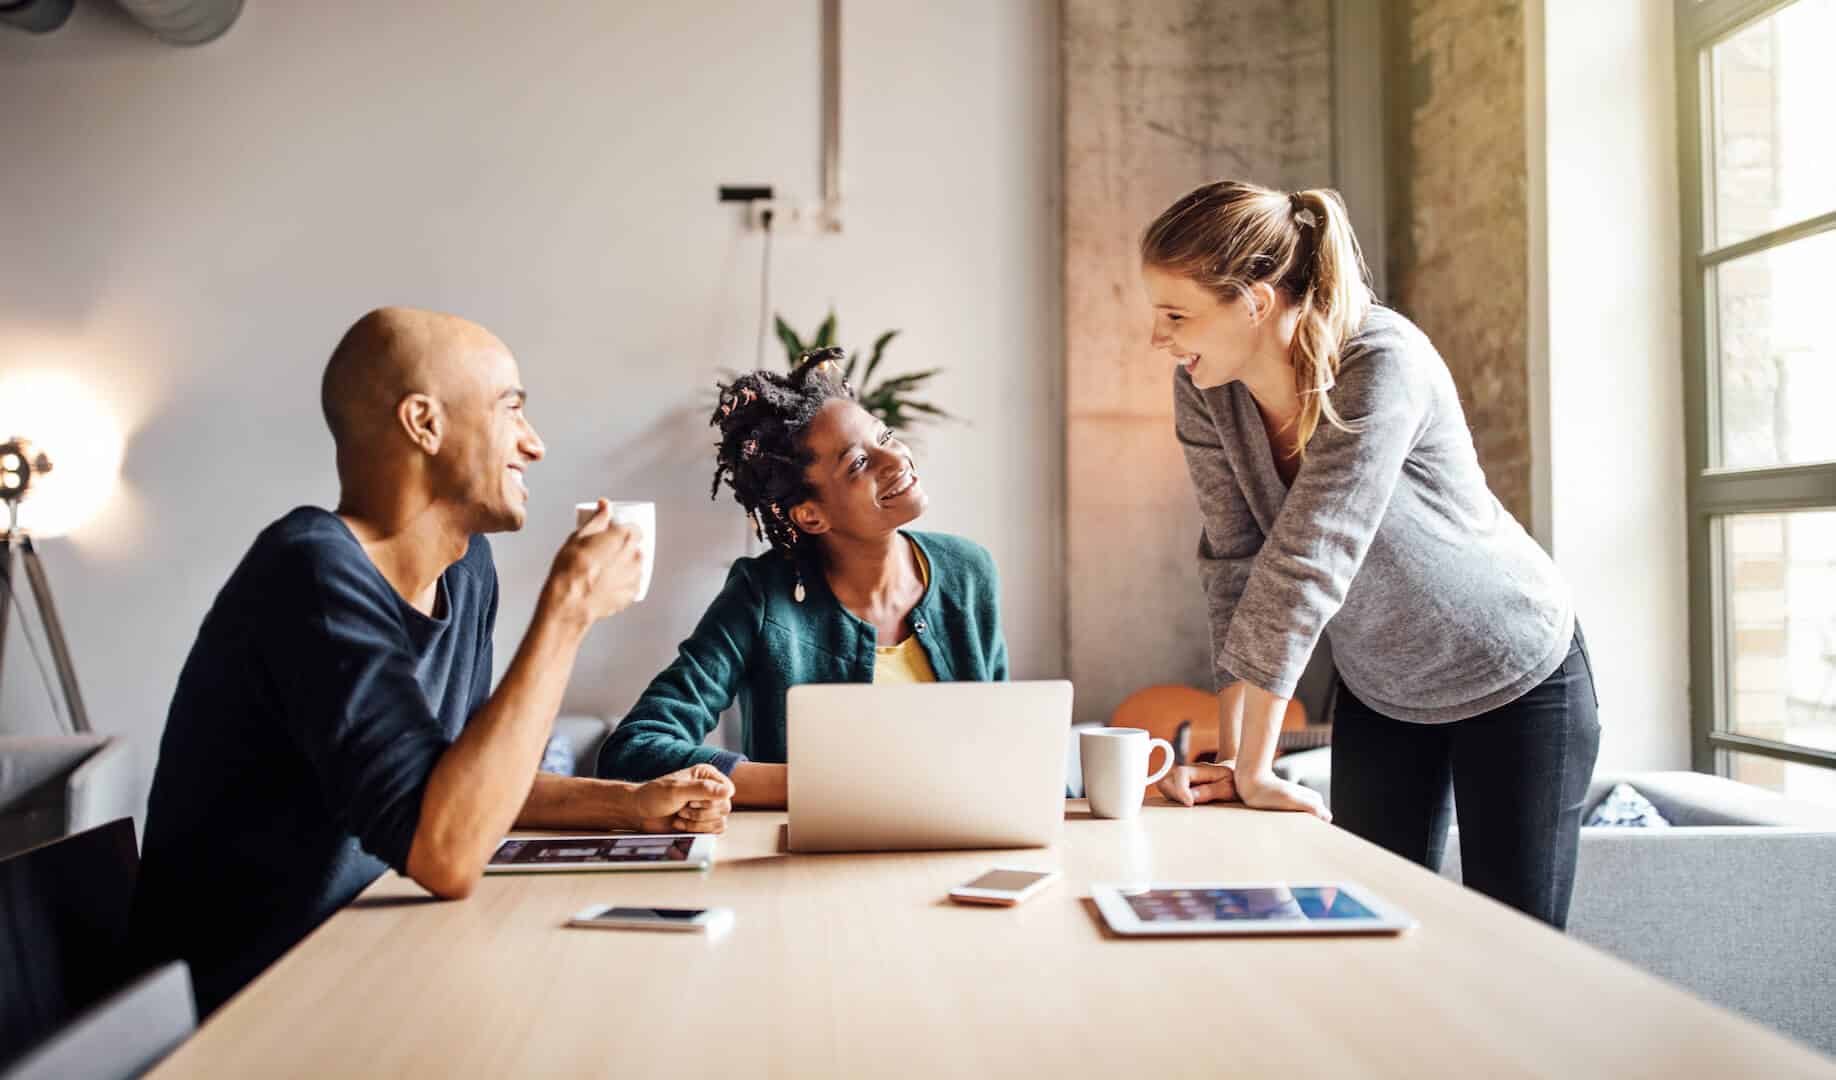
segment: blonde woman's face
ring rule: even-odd
[[[1185,368],[1197,388],[1210,389],[1238,379],[1254,354],[1257,330],[1248,301],[1241,297],[1228,303],[1219,300],[1213,293],[1188,277],[1152,266],[1143,266],[1142,278],[1154,315],[1150,345],[1171,357],[1176,367]]]

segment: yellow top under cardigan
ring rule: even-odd
[[[873,684],[900,684],[937,682],[937,678],[915,634],[909,635],[896,646],[884,647],[876,646]],[[922,551],[914,544],[912,549],[918,565],[923,585],[928,588],[930,581],[929,565]]]

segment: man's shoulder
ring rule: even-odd
[[[291,511],[267,527],[257,536],[236,578],[259,591],[265,606],[295,602],[317,607],[327,604],[332,596],[363,597],[363,603],[384,603],[392,592],[349,527],[335,513],[316,507],[304,506]]]
[[[323,568],[348,562],[354,557],[363,557],[362,549],[351,532],[335,514],[317,507],[303,506],[290,511],[261,530],[243,559],[238,576],[258,579],[266,583],[293,578],[311,578]]]
[[[338,515],[318,507],[302,506],[291,511],[268,526],[260,533],[250,551],[249,562],[267,567],[283,566],[296,571],[314,571],[328,568],[373,567],[368,555],[350,529]],[[486,583],[494,583],[496,579],[492,546],[484,534],[470,536],[467,550],[454,566]]]
[[[251,555],[327,560],[347,559],[353,553],[361,554],[361,546],[349,529],[336,514],[318,507],[300,506],[277,519],[259,533],[251,550]]]

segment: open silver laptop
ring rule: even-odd
[[[1069,682],[808,685],[792,687],[787,698],[789,848],[798,852],[1038,847],[1053,844],[1062,828],[1073,691]]]

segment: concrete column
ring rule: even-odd
[[[1068,668],[1077,685],[1077,716],[1101,721],[1132,691],[1161,682],[1210,688],[1209,638],[1195,562],[1198,517],[1185,466],[1171,430],[1171,363],[1148,348],[1150,317],[1138,280],[1137,240],[1144,226],[1177,196],[1206,181],[1234,176],[1285,190],[1331,184],[1330,17],[1328,0],[1065,0],[1062,19],[1064,128]]]

